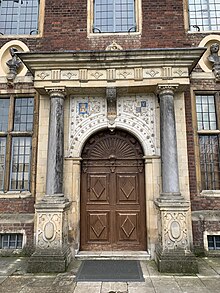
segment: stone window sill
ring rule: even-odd
[[[15,198],[13,199],[23,198],[27,198],[32,196],[31,192],[27,191],[9,191],[5,193],[1,191],[0,192],[0,199],[2,199],[7,198],[5,199],[13,198],[11,199]]]
[[[205,196],[210,197],[220,197],[220,190],[204,190],[199,194],[202,196],[204,196],[207,197]]]

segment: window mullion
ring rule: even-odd
[[[20,17],[21,12],[21,8],[22,2],[23,1],[25,0],[20,0],[18,2],[18,12],[17,27],[17,34],[19,35],[20,27],[20,23],[21,15]]]
[[[116,0],[113,0],[113,32],[116,32]]]
[[[209,30],[213,29],[211,27],[211,18],[210,9],[209,0],[205,0],[207,1],[207,8],[208,18]]]
[[[5,165],[5,169],[4,186],[4,190],[6,193],[9,189],[10,171],[11,146],[11,144],[12,138],[11,133],[13,129],[13,124],[14,106],[14,98],[12,95],[10,98],[9,112],[8,119],[8,131],[6,141],[6,152]]]

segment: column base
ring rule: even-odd
[[[48,251],[40,250],[35,252],[30,258],[28,262],[27,272],[30,273],[60,273],[65,272],[71,260],[71,252],[69,248],[69,247],[64,251],[52,251],[54,250]]]
[[[198,273],[198,266],[196,258],[192,252],[179,249],[180,250],[163,251],[160,246],[156,246],[156,253],[155,260],[158,267],[158,270],[162,273],[181,273],[194,274]]]
[[[64,272],[70,262],[71,258],[71,253],[68,242],[68,214],[70,203],[62,194],[49,195],[51,196],[46,195],[41,201],[35,205],[36,223],[36,249],[29,261],[27,271],[33,273],[53,273]]]

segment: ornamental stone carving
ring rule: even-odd
[[[39,213],[38,216],[38,222],[37,239],[37,243],[36,243],[38,247],[43,249],[46,248],[60,248],[61,243],[60,240],[62,236],[61,237],[62,225],[62,215],[59,213]]]
[[[79,157],[81,148],[86,139],[94,132],[106,128],[117,127],[129,131],[135,135],[142,144],[147,155],[154,155],[157,153],[156,148],[156,137],[155,108],[156,98],[154,94],[135,96],[136,95],[131,96],[117,97],[117,108],[113,107],[114,113],[110,113],[111,109],[112,109],[109,104],[112,96],[112,104],[116,103],[116,92],[114,88],[108,88],[106,93],[109,99],[102,97],[75,97],[71,99],[70,115],[71,119],[70,124],[70,133],[68,157]]]
[[[212,66],[212,70],[215,76],[216,80],[216,81],[220,81],[220,56],[218,55],[219,51],[219,44],[217,43],[215,43],[210,46],[210,53],[211,53],[208,57],[209,62],[211,62]]]
[[[171,249],[180,248],[187,249],[189,245],[188,240],[188,235],[186,220],[186,213],[184,212],[166,212],[162,214],[164,223],[163,232],[162,230],[164,241],[164,248],[167,249]]]
[[[9,50],[11,55],[11,59],[9,59],[6,63],[9,69],[9,73],[7,75],[7,79],[9,84],[11,84],[15,81],[14,80],[18,73],[19,68],[21,68],[22,64],[22,63],[16,55],[16,52],[18,52],[18,49],[11,47]]]

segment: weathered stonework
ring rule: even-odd
[[[31,257],[28,263],[28,271],[33,273],[38,272],[64,272],[66,269],[71,259],[71,254],[70,249],[68,243],[68,216],[67,214],[69,209],[70,203],[64,199],[61,194],[60,197],[54,196],[45,196],[42,201],[35,206],[36,216],[36,249],[34,253]]]

